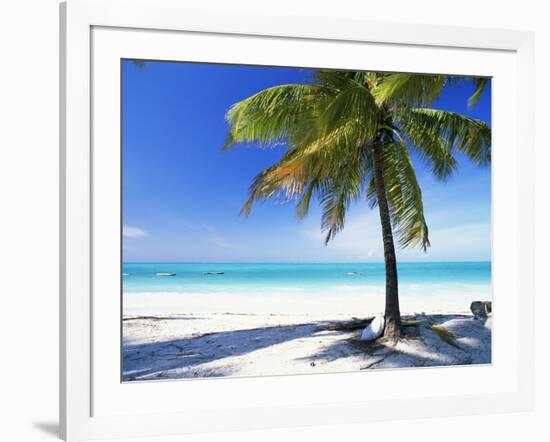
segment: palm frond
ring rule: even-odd
[[[475,88],[474,93],[469,97],[468,102],[468,106],[471,107],[475,106],[478,102],[483,93],[487,86],[490,80],[488,78],[476,77],[473,80]]]
[[[395,73],[384,75],[381,79],[381,81],[373,92],[377,105],[383,105],[381,104],[412,106],[424,106],[428,105],[436,98],[440,95],[447,80],[447,76],[437,75],[429,75]]]
[[[444,181],[448,179],[455,172],[458,165],[451,148],[440,138],[439,134],[426,130],[424,125],[417,124],[415,119],[408,118],[404,118],[401,122],[399,129],[394,131],[396,136],[402,141],[404,136],[415,149],[419,155],[431,168],[433,175],[438,179]]]
[[[241,209],[241,213],[247,217],[250,213],[255,202],[272,198],[278,199],[285,203],[291,200],[302,192],[307,182],[307,177],[304,171],[304,162],[296,158],[293,152],[287,152],[280,161],[260,172],[253,180],[249,188],[249,195],[247,200]]]
[[[296,215],[299,220],[307,216],[309,210],[312,197],[315,191],[318,189],[320,181],[319,179],[312,179],[309,183],[299,199],[296,205]]]
[[[397,235],[399,243],[403,248],[412,247],[419,245],[425,251],[429,246],[428,229],[424,214],[422,194],[406,144],[402,142],[397,141],[384,146],[384,181],[394,229]]]
[[[364,189],[364,185],[371,173],[368,167],[369,163],[367,157],[367,149],[356,149],[352,156],[350,156],[339,164],[338,170],[331,174],[330,178],[323,181],[319,186],[320,200],[322,208],[322,230],[326,232],[325,245],[331,240],[343,229],[345,222],[347,210],[352,202],[358,200],[363,193]]]
[[[358,71],[349,71],[327,70],[320,70],[315,72],[313,83],[324,88],[326,91],[332,91],[333,95],[341,91],[363,84],[365,73]]]
[[[262,144],[275,143],[285,139],[294,130],[299,127],[300,121],[311,108],[312,102],[319,96],[316,85],[296,84],[289,84],[266,89],[233,105],[226,114],[226,119],[229,125],[229,133],[224,148],[226,149],[242,142],[258,142]]]
[[[408,133],[422,133],[424,138],[435,137],[439,138],[449,150],[455,149],[465,154],[475,163],[479,165],[486,165],[490,163],[491,159],[491,128],[483,121],[467,117],[458,113],[433,109],[416,108],[418,109],[411,109],[399,118],[404,126],[412,128]]]
[[[243,215],[249,215],[254,202],[275,197],[284,203],[297,200],[296,215],[300,219],[307,215],[313,194],[318,193],[325,208],[325,216],[322,227],[329,230],[332,239],[339,229],[335,210],[347,208],[349,201],[358,197],[361,192],[357,189],[362,185],[364,176],[370,168],[368,158],[370,152],[357,142],[357,137],[353,135],[359,126],[349,122],[343,126],[333,130],[333,132],[309,145],[290,147],[279,162],[264,170],[254,178],[249,190],[249,196],[242,210]],[[345,189],[350,186],[356,190]]]
[[[362,81],[365,75],[361,72],[317,71],[314,80],[317,87],[315,98],[307,112],[303,112],[300,118],[301,122],[301,129],[292,133],[289,137],[291,145],[316,145],[317,141],[322,139],[324,143],[344,128],[347,134],[350,124],[355,125],[355,136],[362,140],[376,133],[379,110],[373,97]]]
[[[376,133],[378,116],[379,112],[373,97],[369,91],[363,86],[356,83],[347,88],[337,92],[334,96],[327,97],[326,106],[318,115],[318,123],[321,130],[318,136],[323,136],[351,120],[355,120],[359,124],[363,131],[363,136],[372,136]]]
[[[348,119],[339,126],[335,127],[329,132],[325,129],[312,129],[304,138],[293,144],[296,154],[304,158],[309,158],[313,161],[323,161],[321,169],[327,174],[338,166],[340,160],[347,155],[353,155],[353,152],[361,147],[365,140],[369,139],[368,134],[360,119]],[[319,174],[323,175],[320,169]]]

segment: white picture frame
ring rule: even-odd
[[[439,26],[318,19],[312,17],[243,15],[224,11],[189,10],[178,0],[71,0],[61,4],[61,164],[60,425],[65,440],[162,435],[193,432],[359,422],[373,420],[528,410],[533,405],[533,250],[534,244],[533,151],[533,35],[528,32],[458,28]],[[315,65],[315,53],[333,54],[326,67],[366,68],[365,62],[350,60],[345,54],[368,46],[368,51],[403,51],[404,57],[385,64],[388,70],[436,72],[454,61],[453,73],[489,74],[497,71],[502,85],[509,86],[506,111],[495,112],[494,136],[510,154],[495,161],[493,221],[498,220],[498,230],[493,233],[493,258],[498,258],[494,274],[495,308],[502,319],[495,318],[495,361],[490,367],[434,368],[420,374],[408,370],[372,375],[378,384],[391,380],[398,390],[395,394],[363,397],[367,377],[348,374],[126,384],[119,383],[116,353],[117,330],[118,302],[97,292],[106,293],[113,282],[108,276],[111,260],[108,248],[118,244],[107,221],[120,225],[118,201],[110,185],[116,182],[117,161],[109,156],[115,150],[93,150],[94,142],[107,146],[115,140],[119,115],[115,62],[121,58],[179,59],[183,39],[193,39],[194,55],[186,52],[185,59],[201,60],[200,49],[204,51],[203,61],[245,62],[238,45],[248,45],[250,61],[259,64],[298,65],[306,49],[311,53],[309,65]],[[456,390],[435,392],[451,375]],[[226,39],[235,42],[235,52],[216,50]],[[192,400],[183,408],[173,401],[183,393]],[[495,88],[493,105],[504,103],[502,93]],[[309,392],[307,397],[281,393],[301,390]],[[137,403],[135,391],[150,404],[156,408]],[[261,40],[261,46],[272,49],[254,52],[254,44]],[[264,389],[268,399],[261,400],[253,393]],[[93,177],[100,171],[105,180],[100,184]],[[106,272],[98,276],[97,268],[103,264]],[[120,277],[119,267],[111,274]],[[101,328],[95,324],[101,314]]]

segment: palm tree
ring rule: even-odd
[[[398,280],[394,242],[394,234],[401,247],[419,246],[425,251],[429,246],[428,227],[425,219],[421,192],[410,155],[411,148],[428,164],[436,178],[447,180],[457,168],[454,152],[462,152],[478,165],[489,165],[491,157],[491,129],[483,122],[457,113],[427,108],[447,84],[464,80],[450,76],[315,70],[310,84],[290,84],[268,88],[233,105],[225,115],[230,129],[224,149],[246,142],[254,142],[262,146],[286,145],[286,149],[280,160],[257,175],[250,186],[249,197],[242,209],[244,216],[249,214],[255,201],[274,198],[295,202],[297,218],[305,217],[314,195],[322,205],[322,228],[326,233],[325,245],[344,227],[347,211],[352,202],[363,199],[373,208],[378,206],[381,223],[386,276],[384,337],[395,339],[401,335],[401,324],[398,293]],[[472,78],[476,89],[469,102],[472,106],[479,98],[487,82],[484,78]]]

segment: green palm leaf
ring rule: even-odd
[[[401,247],[412,247],[419,245],[425,251],[430,244],[428,237],[428,227],[424,215],[422,194],[406,144],[402,142],[395,142],[384,146],[384,179],[386,187],[387,198],[390,205],[392,219]]]
[[[420,124],[413,118],[405,118],[400,121],[401,126],[400,131],[396,131],[396,136],[402,140],[404,136],[415,149],[419,155],[431,168],[433,175],[438,179],[445,181],[454,173],[458,165],[451,148],[446,143],[437,132],[425,130],[425,125]]]
[[[471,107],[475,106],[478,102],[485,89],[489,83],[489,78],[475,77],[473,80],[475,87],[474,93],[470,97],[468,101],[468,106]]]
[[[370,162],[367,149],[358,148],[345,160],[340,162],[332,174],[330,178],[320,182],[319,188],[320,200],[322,208],[322,229],[326,232],[325,245],[337,235],[344,227],[347,210],[352,202],[358,200],[364,192],[364,187],[371,173],[369,169]]]
[[[303,122],[297,117],[305,118],[314,105],[313,101],[322,97],[316,85],[291,84],[269,88],[233,105],[225,115],[230,128],[224,148],[229,148],[238,143],[249,142],[258,142],[262,144],[271,144],[283,141],[291,134],[303,127]]]
[[[428,105],[441,94],[448,77],[439,75],[430,75],[412,74],[395,73],[382,76],[381,82],[376,87],[373,92],[377,105],[387,104],[391,105],[420,106]]]
[[[432,109],[417,108],[411,109],[399,118],[405,128],[409,128],[408,136],[421,133],[424,138],[438,137],[448,150],[456,149],[465,154],[478,165],[488,165],[491,160],[491,129],[485,122],[453,112]],[[416,140],[421,141],[419,135]]]

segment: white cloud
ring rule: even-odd
[[[138,227],[133,226],[123,225],[123,237],[130,238],[136,238],[143,237],[147,235],[146,231]]]

